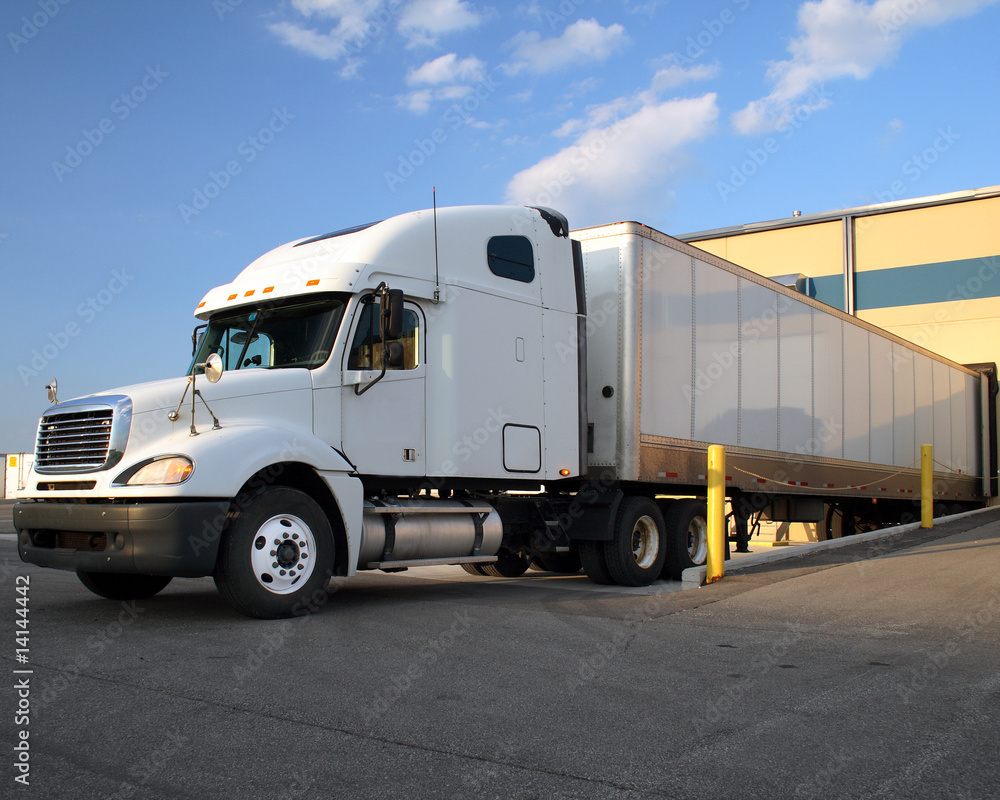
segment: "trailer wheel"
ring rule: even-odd
[[[577,542],[578,550],[583,568],[587,576],[592,582],[602,585],[610,585],[615,582],[609,570],[605,555],[605,542],[599,541],[582,540]]]
[[[658,506],[652,499],[639,496],[625,497],[619,507],[615,522],[613,539],[604,545],[608,570],[616,585],[641,586],[648,585],[660,577],[666,554],[665,524]]]
[[[463,570],[472,575],[480,577],[486,575],[482,564],[474,563],[465,563],[460,565]]]
[[[845,537],[857,533],[857,520],[850,504],[832,503],[828,505],[825,521],[825,534],[827,540]]]
[[[708,535],[706,502],[695,499],[685,499],[673,502],[668,510],[665,521],[668,543],[668,556],[664,571],[672,580],[681,580],[683,571],[688,568],[706,564]]]
[[[171,582],[172,578],[168,576],[162,576],[93,572],[80,572],[76,575],[87,589],[100,596],[114,600],[132,600],[147,599],[157,594]]]
[[[335,551],[333,535],[328,519],[317,503],[302,491],[284,487],[268,487],[252,497],[244,508],[230,518],[222,535],[214,579],[222,596],[240,612],[255,618],[272,619],[303,613],[317,591],[323,591],[332,573]]]
[[[488,576],[513,578],[523,575],[529,567],[530,559],[519,553],[502,548],[497,553],[498,561],[482,565],[483,573]]]

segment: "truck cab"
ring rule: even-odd
[[[39,426],[35,463],[14,514],[21,559],[44,566],[75,570],[88,588],[109,598],[150,596],[175,577],[213,575],[225,598],[253,617],[299,614],[331,576],[372,568],[397,569],[428,563],[494,564],[503,557],[503,527],[495,506],[475,498],[512,489],[538,490],[544,483],[575,478],[586,472],[585,352],[579,340],[585,317],[582,278],[564,217],[547,209],[520,207],[457,207],[414,212],[375,223],[290,242],[258,258],[227,284],[210,290],[197,307],[196,349],[187,375],[54,404],[43,413]]]

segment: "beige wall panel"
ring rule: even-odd
[[[858,313],[858,317],[961,364],[984,362],[1000,362],[1000,298],[983,298],[974,300],[866,310]]]
[[[691,243],[698,247],[768,277],[793,273],[803,273],[810,277],[841,275],[843,271],[843,225],[840,219],[828,222],[798,226],[769,231],[763,231]]]
[[[1000,255],[1000,197],[857,218],[855,223],[856,271],[864,271]]]

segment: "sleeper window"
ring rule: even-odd
[[[521,282],[530,283],[534,280],[535,272],[532,243],[528,238],[521,236],[495,236],[489,240],[487,248],[487,259],[490,270],[497,276]]]

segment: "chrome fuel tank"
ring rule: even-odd
[[[379,562],[427,559],[458,558],[475,555],[492,556],[499,550],[502,538],[502,521],[494,508],[480,501],[465,503],[456,500],[392,498],[384,501],[365,501],[364,506],[362,539],[358,564],[360,570]]]

